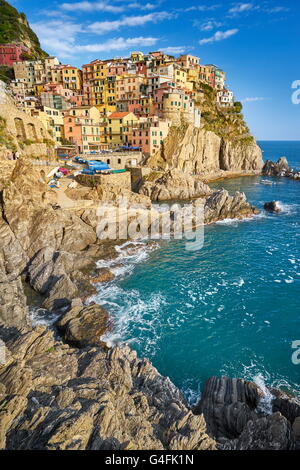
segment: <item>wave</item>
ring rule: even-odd
[[[261,389],[264,395],[258,407],[258,409],[266,413],[271,412],[271,402],[273,398],[271,391],[271,389],[276,389],[292,396],[296,402],[300,404],[300,385],[292,381],[286,377],[276,372],[270,372],[264,364],[263,358],[259,357],[254,353],[250,353],[251,357],[249,364],[238,363],[230,363],[223,367],[220,374],[232,377],[238,377],[248,381],[255,382]]]
[[[42,308],[34,307],[35,308],[30,308],[29,313],[28,312],[29,319],[33,327],[40,326],[51,326],[57,321],[60,316],[60,314],[58,314],[52,313],[47,310]]]
[[[297,208],[298,210],[299,206],[298,204],[290,204],[284,203],[280,201],[278,201],[278,205],[281,210],[281,212],[287,215],[293,215],[297,213]]]

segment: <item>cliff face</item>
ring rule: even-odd
[[[178,128],[172,128],[169,135],[165,141],[161,152],[149,158],[146,164],[155,169],[164,170],[177,168],[186,173],[209,176],[211,174],[217,174],[223,171],[237,172],[239,173],[260,171],[263,163],[261,150],[254,140],[250,139],[245,141],[241,139],[231,141],[219,136],[214,132],[202,128],[198,129],[191,126],[182,125]]]
[[[42,58],[48,55],[47,53],[41,49],[39,39],[29,26],[25,13],[20,13],[5,0],[0,0],[0,44],[13,43],[22,43],[30,49],[32,58]]]
[[[54,157],[54,142],[41,121],[23,112],[16,107],[13,100],[7,91],[6,85],[0,79],[0,158],[6,159],[11,152],[18,150],[21,155],[39,158],[49,158]]]

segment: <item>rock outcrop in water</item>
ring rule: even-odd
[[[205,212],[204,217],[205,223],[207,224],[226,219],[241,219],[250,217],[259,214],[259,210],[247,202],[245,194],[237,191],[233,196],[229,195],[228,191],[222,189],[215,192],[206,199],[204,211]]]
[[[269,212],[274,212],[278,213],[282,210],[278,202],[279,201],[273,201],[269,202],[266,202],[264,205],[264,209]]]
[[[296,430],[297,416],[300,417],[300,406],[291,401],[287,406],[287,396],[280,399],[274,397],[270,406],[270,410],[264,410],[262,404],[264,397],[264,393],[255,383],[226,377],[212,377],[206,383],[201,399],[194,409],[195,414],[203,414],[208,426],[208,433],[213,435],[216,439],[218,448],[225,450],[285,450],[300,449],[297,433],[292,430]]]
[[[274,162],[270,160],[267,160],[264,165],[262,170],[262,174],[265,176],[276,177],[286,177],[297,180],[299,179],[300,181],[300,172],[297,172],[290,168],[287,160],[286,157],[280,157],[277,162]]]

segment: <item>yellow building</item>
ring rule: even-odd
[[[133,63],[139,62],[143,60],[144,55],[143,53],[138,51],[139,52],[134,51],[136,52],[132,52],[130,58]]]
[[[181,87],[185,87],[186,83],[187,83],[188,75],[187,71],[182,67],[178,65],[175,65],[174,68],[174,80],[178,86],[179,85]]]
[[[113,112],[108,117],[104,118],[107,125],[104,129],[103,143],[107,143],[112,147],[116,147],[128,144],[128,129],[133,126],[138,122],[138,118],[135,114],[126,112]]]
[[[155,113],[155,105],[154,105],[152,97],[147,96],[143,96],[140,98],[141,112],[140,110],[141,115],[151,115]]]
[[[76,67],[67,66],[63,66],[62,69],[62,83],[64,88],[67,89],[73,90],[79,92],[82,90],[82,74],[81,70]]]
[[[64,113],[59,110],[52,108],[47,107],[43,107],[43,110],[35,110],[31,112],[32,116],[36,117],[42,121],[49,134],[49,138],[52,138],[55,142],[56,147],[62,145],[62,142],[65,137],[64,128]]]
[[[75,67],[72,67],[68,65],[60,65],[52,67],[51,72],[51,82],[62,85],[64,89],[72,90],[77,92],[81,92],[83,86],[82,79],[82,74],[81,70]]]

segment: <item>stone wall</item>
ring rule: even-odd
[[[104,186],[105,185],[111,185],[120,186],[125,189],[131,190],[131,175],[129,171],[122,173],[111,174],[105,175],[106,174],[100,175],[102,174],[96,175],[85,175],[81,174],[76,176],[76,181],[80,184],[84,186],[92,187],[96,187],[100,185]]]

